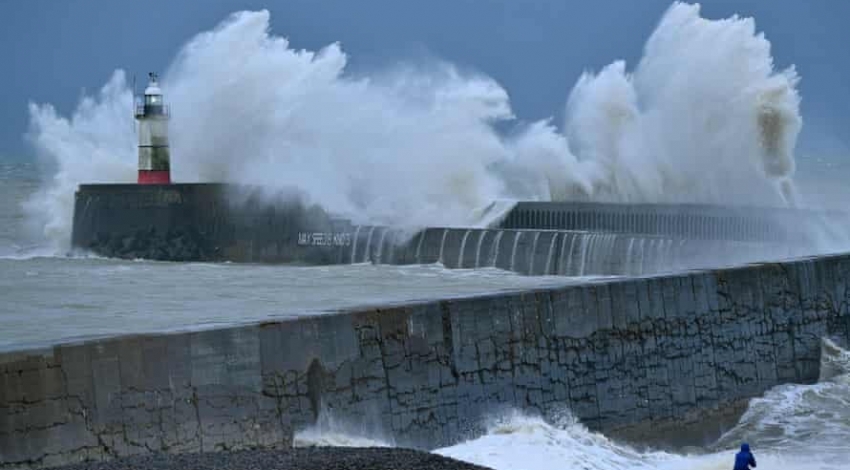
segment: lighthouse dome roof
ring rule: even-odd
[[[160,89],[158,84],[156,81],[152,81],[145,90],[144,94],[147,95],[162,95],[161,89]]]

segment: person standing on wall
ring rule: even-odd
[[[749,470],[756,467],[756,462],[754,457],[750,450],[748,443],[742,443],[740,452],[737,453],[735,457],[735,462],[733,470]]]

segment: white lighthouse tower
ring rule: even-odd
[[[138,121],[138,184],[167,184],[171,183],[170,172],[170,155],[168,135],[168,129],[169,111],[163,100],[163,96],[158,84],[156,74],[149,73],[150,81],[145,90],[143,100],[137,101],[135,107],[135,117]]]

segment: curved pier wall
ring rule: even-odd
[[[571,230],[650,235],[689,239],[795,243],[811,241],[813,227],[820,227],[827,223],[845,227],[850,220],[846,212],[780,208],[720,206],[695,204],[632,204],[573,202],[544,202],[536,201],[517,203],[492,225],[501,228],[516,229],[525,228]]]
[[[686,425],[702,412],[758,395],[777,384],[818,380],[821,337],[850,334],[850,255],[649,278],[600,281],[561,288],[432,301],[400,306],[364,308],[318,316],[213,330],[107,338],[0,355],[0,468],[24,468],[149,452],[189,452],[291,446],[293,431],[314,423],[320,413],[391,438],[400,445],[430,448],[449,444],[482,431],[483,420],[503,406],[546,413],[567,408],[592,428],[610,432],[645,423]]]
[[[789,259],[805,251],[804,246],[774,243],[689,239],[647,235],[551,230],[534,230],[435,228],[425,229],[411,236],[406,231],[381,227],[357,226],[351,235],[352,245],[343,250],[342,261],[351,263],[424,264],[440,263],[447,268],[498,268],[526,275],[556,275],[579,276],[606,275],[647,275],[688,269],[711,268],[765,260]]]
[[[801,245],[717,239],[684,238],[680,236],[639,233],[639,229],[653,220],[654,213],[648,209],[622,220],[631,221],[635,233],[606,233],[540,229],[499,229],[431,228],[419,231],[367,226],[354,226],[347,220],[332,217],[319,208],[306,206],[294,195],[264,195],[257,189],[215,184],[182,184],[178,185],[82,185],[77,193],[72,241],[74,247],[110,257],[187,261],[225,261],[310,264],[383,263],[440,263],[450,268],[496,267],[525,274],[596,275],[638,275],[705,267],[714,267],[758,260],[787,258],[799,253]],[[595,216],[588,211],[587,220],[621,220],[607,216],[604,211]],[[520,202],[519,208],[536,207]],[[565,206],[539,203],[546,207]]]

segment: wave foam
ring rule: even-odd
[[[396,68],[358,78],[346,73],[347,57],[337,43],[315,52],[292,49],[285,38],[271,34],[269,12],[236,12],[211,31],[198,34],[181,49],[161,83],[174,112],[171,124],[175,181],[220,181],[300,188],[311,200],[358,222],[415,226],[475,224],[475,210],[500,199],[561,200],[581,199],[632,202],[695,202],[782,205],[793,201],[794,146],[801,123],[795,70],[774,71],[769,42],[756,30],[753,19],[733,17],[715,21],[701,18],[699,6],[675,3],[665,14],[647,42],[642,59],[631,73],[622,61],[581,77],[570,92],[563,130],[544,120],[520,127],[508,137],[496,131],[493,124],[515,121],[506,90],[489,77],[463,73],[448,63]],[[67,246],[75,185],[85,182],[132,182],[136,160],[130,94],[123,71],[117,71],[96,97],[85,97],[71,118],[60,117],[50,105],[32,104],[30,136],[39,151],[59,168],[48,184],[31,202],[28,209],[58,246]]]

